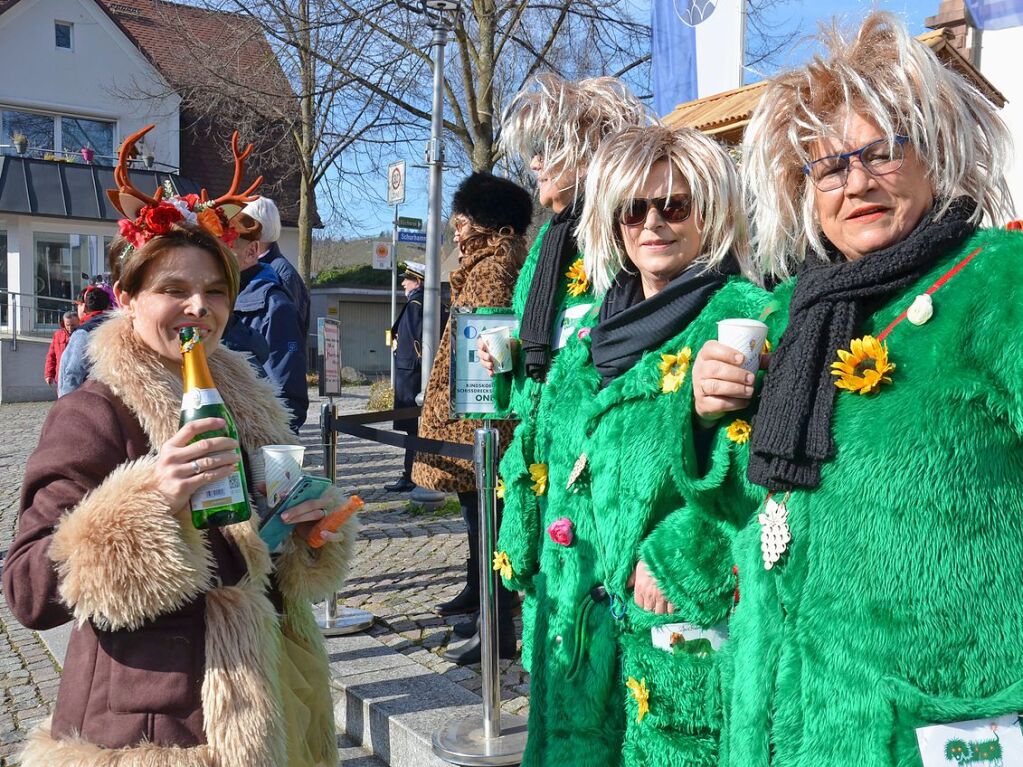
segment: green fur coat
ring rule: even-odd
[[[536,413],[545,384],[525,375],[521,354],[512,373],[494,376],[494,395],[498,412],[520,418],[512,444],[503,447],[500,473],[505,485],[503,492],[504,502],[502,529],[508,531],[509,540],[506,547],[520,564],[518,574],[510,583],[514,589],[527,591],[527,611],[532,577],[538,566],[536,543],[539,539],[539,521],[544,500],[532,493],[529,467],[535,462],[534,451]],[[517,318],[521,321],[541,251],[543,240],[550,226],[549,222],[541,228],[529,252],[515,285],[512,308]],[[566,275],[555,296],[559,307],[555,315],[557,323],[567,309],[581,317],[592,306],[595,299],[588,285],[575,296],[570,289],[574,283]],[[528,645],[523,658],[524,667],[529,668]]]
[[[730,717],[727,764],[731,767],[854,765],[858,767],[921,767],[914,728],[928,724],[973,719],[1023,710],[1023,577],[1023,360],[1018,337],[1023,324],[1023,235],[986,229],[940,259],[928,274],[870,315],[857,332],[876,336],[943,275],[979,247],[977,256],[933,294],[934,317],[919,326],[903,320],[887,337],[892,382],[870,396],[838,391],[832,426],[837,455],[824,465],[819,487],[793,491],[787,501],[792,542],[775,567],[765,571],[756,516],[735,541],[742,597],[731,623]],[[792,286],[783,286],[776,294],[786,309]]]
[[[716,654],[695,643],[693,654],[678,646],[661,650],[652,644],[652,627],[683,622],[711,628],[725,620],[733,602],[734,578],[731,569],[731,532],[724,526],[713,529],[688,514],[685,498],[705,484],[694,443],[689,362],[706,340],[716,338],[716,321],[728,317],[757,317],[767,303],[767,294],[750,284],[734,280],[716,293],[698,318],[659,349],[646,353],[632,368],[603,388],[591,359],[588,333],[583,329],[569,340],[549,374],[536,417],[535,454],[538,464],[529,490],[546,501],[533,531],[504,522],[499,543],[508,560],[510,586],[522,583],[524,568],[531,587],[524,612],[524,645],[531,659],[531,701],[528,745],[523,765],[663,765],[681,767],[716,764],[721,714]],[[639,559],[645,560],[676,613],[658,617],[635,606],[628,583]],[[664,374],[664,354],[678,357],[676,387]],[[546,532],[556,520],[571,528],[571,540]],[[581,326],[588,329],[596,320],[596,310],[591,310]]]

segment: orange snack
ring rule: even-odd
[[[308,545],[314,549],[322,547],[326,542],[322,534],[326,532],[336,532],[356,512],[364,506],[362,499],[356,495],[352,495],[347,502],[316,524],[308,537]]]

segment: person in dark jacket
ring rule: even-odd
[[[282,252],[278,244],[281,232],[281,220],[277,206],[271,198],[261,197],[245,206],[238,218],[247,225],[258,224],[259,256],[260,263],[270,266],[277,274],[281,283],[291,296],[297,307],[300,325],[307,343],[310,325],[310,294],[301,274]]]
[[[291,296],[281,283],[273,269],[258,260],[260,243],[258,235],[244,229],[233,247],[239,265],[241,288],[234,307],[234,318],[263,337],[269,349],[269,357],[263,367],[270,381],[274,383],[291,416],[291,427],[296,433],[305,422],[308,408],[307,360],[304,335],[302,331],[298,309]]]
[[[270,356],[270,350],[265,338],[258,332],[240,321],[233,313],[221,339],[221,345],[233,351],[237,351],[248,355],[250,364],[262,379],[267,376],[265,368]]]
[[[392,345],[395,363],[394,392],[394,408],[398,409],[416,406],[416,398],[421,391],[423,314],[423,281],[425,277],[425,265],[409,261],[402,276],[402,285],[407,300],[391,330]],[[392,492],[409,492],[416,487],[411,478],[415,450],[406,449],[402,476],[396,481],[385,486],[385,490]],[[405,432],[412,436],[418,435],[418,419],[394,420],[393,428]]]
[[[49,386],[56,386],[57,378],[61,359],[69,341],[71,334],[79,327],[79,319],[76,311],[67,311],[62,317],[62,323],[60,328],[54,332],[45,360],[44,379]]]
[[[79,388],[88,378],[91,362],[86,353],[90,333],[108,319],[111,306],[109,295],[100,287],[90,285],[83,293],[82,301],[81,324],[71,335],[60,361],[57,379],[58,397],[63,397]]]

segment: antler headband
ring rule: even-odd
[[[119,222],[120,234],[135,248],[139,248],[154,237],[169,233],[171,226],[182,221],[198,225],[230,246],[240,233],[247,233],[252,227],[233,223],[244,205],[259,198],[253,192],[264,179],[260,175],[246,190],[238,192],[244,172],[244,163],[253,150],[253,144],[249,143],[243,151],[239,151],[239,135],[236,130],[232,136],[232,152],[234,159],[234,173],[230,189],[223,195],[210,201],[205,187],[198,194],[176,195],[170,187],[158,187],[152,196],[146,195],[131,183],[128,168],[128,160],[135,150],[135,143],[156,126],[151,124],[126,138],[119,151],[118,164],[114,171],[114,179],[118,186],[117,190],[107,190],[108,197],[115,208],[126,217]]]

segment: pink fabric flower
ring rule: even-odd
[[[564,517],[556,520],[548,526],[547,531],[552,541],[563,546],[570,546],[574,540],[573,523],[569,518]]]
[[[584,339],[590,335],[590,328],[585,327],[577,331],[577,337],[580,341]]]

